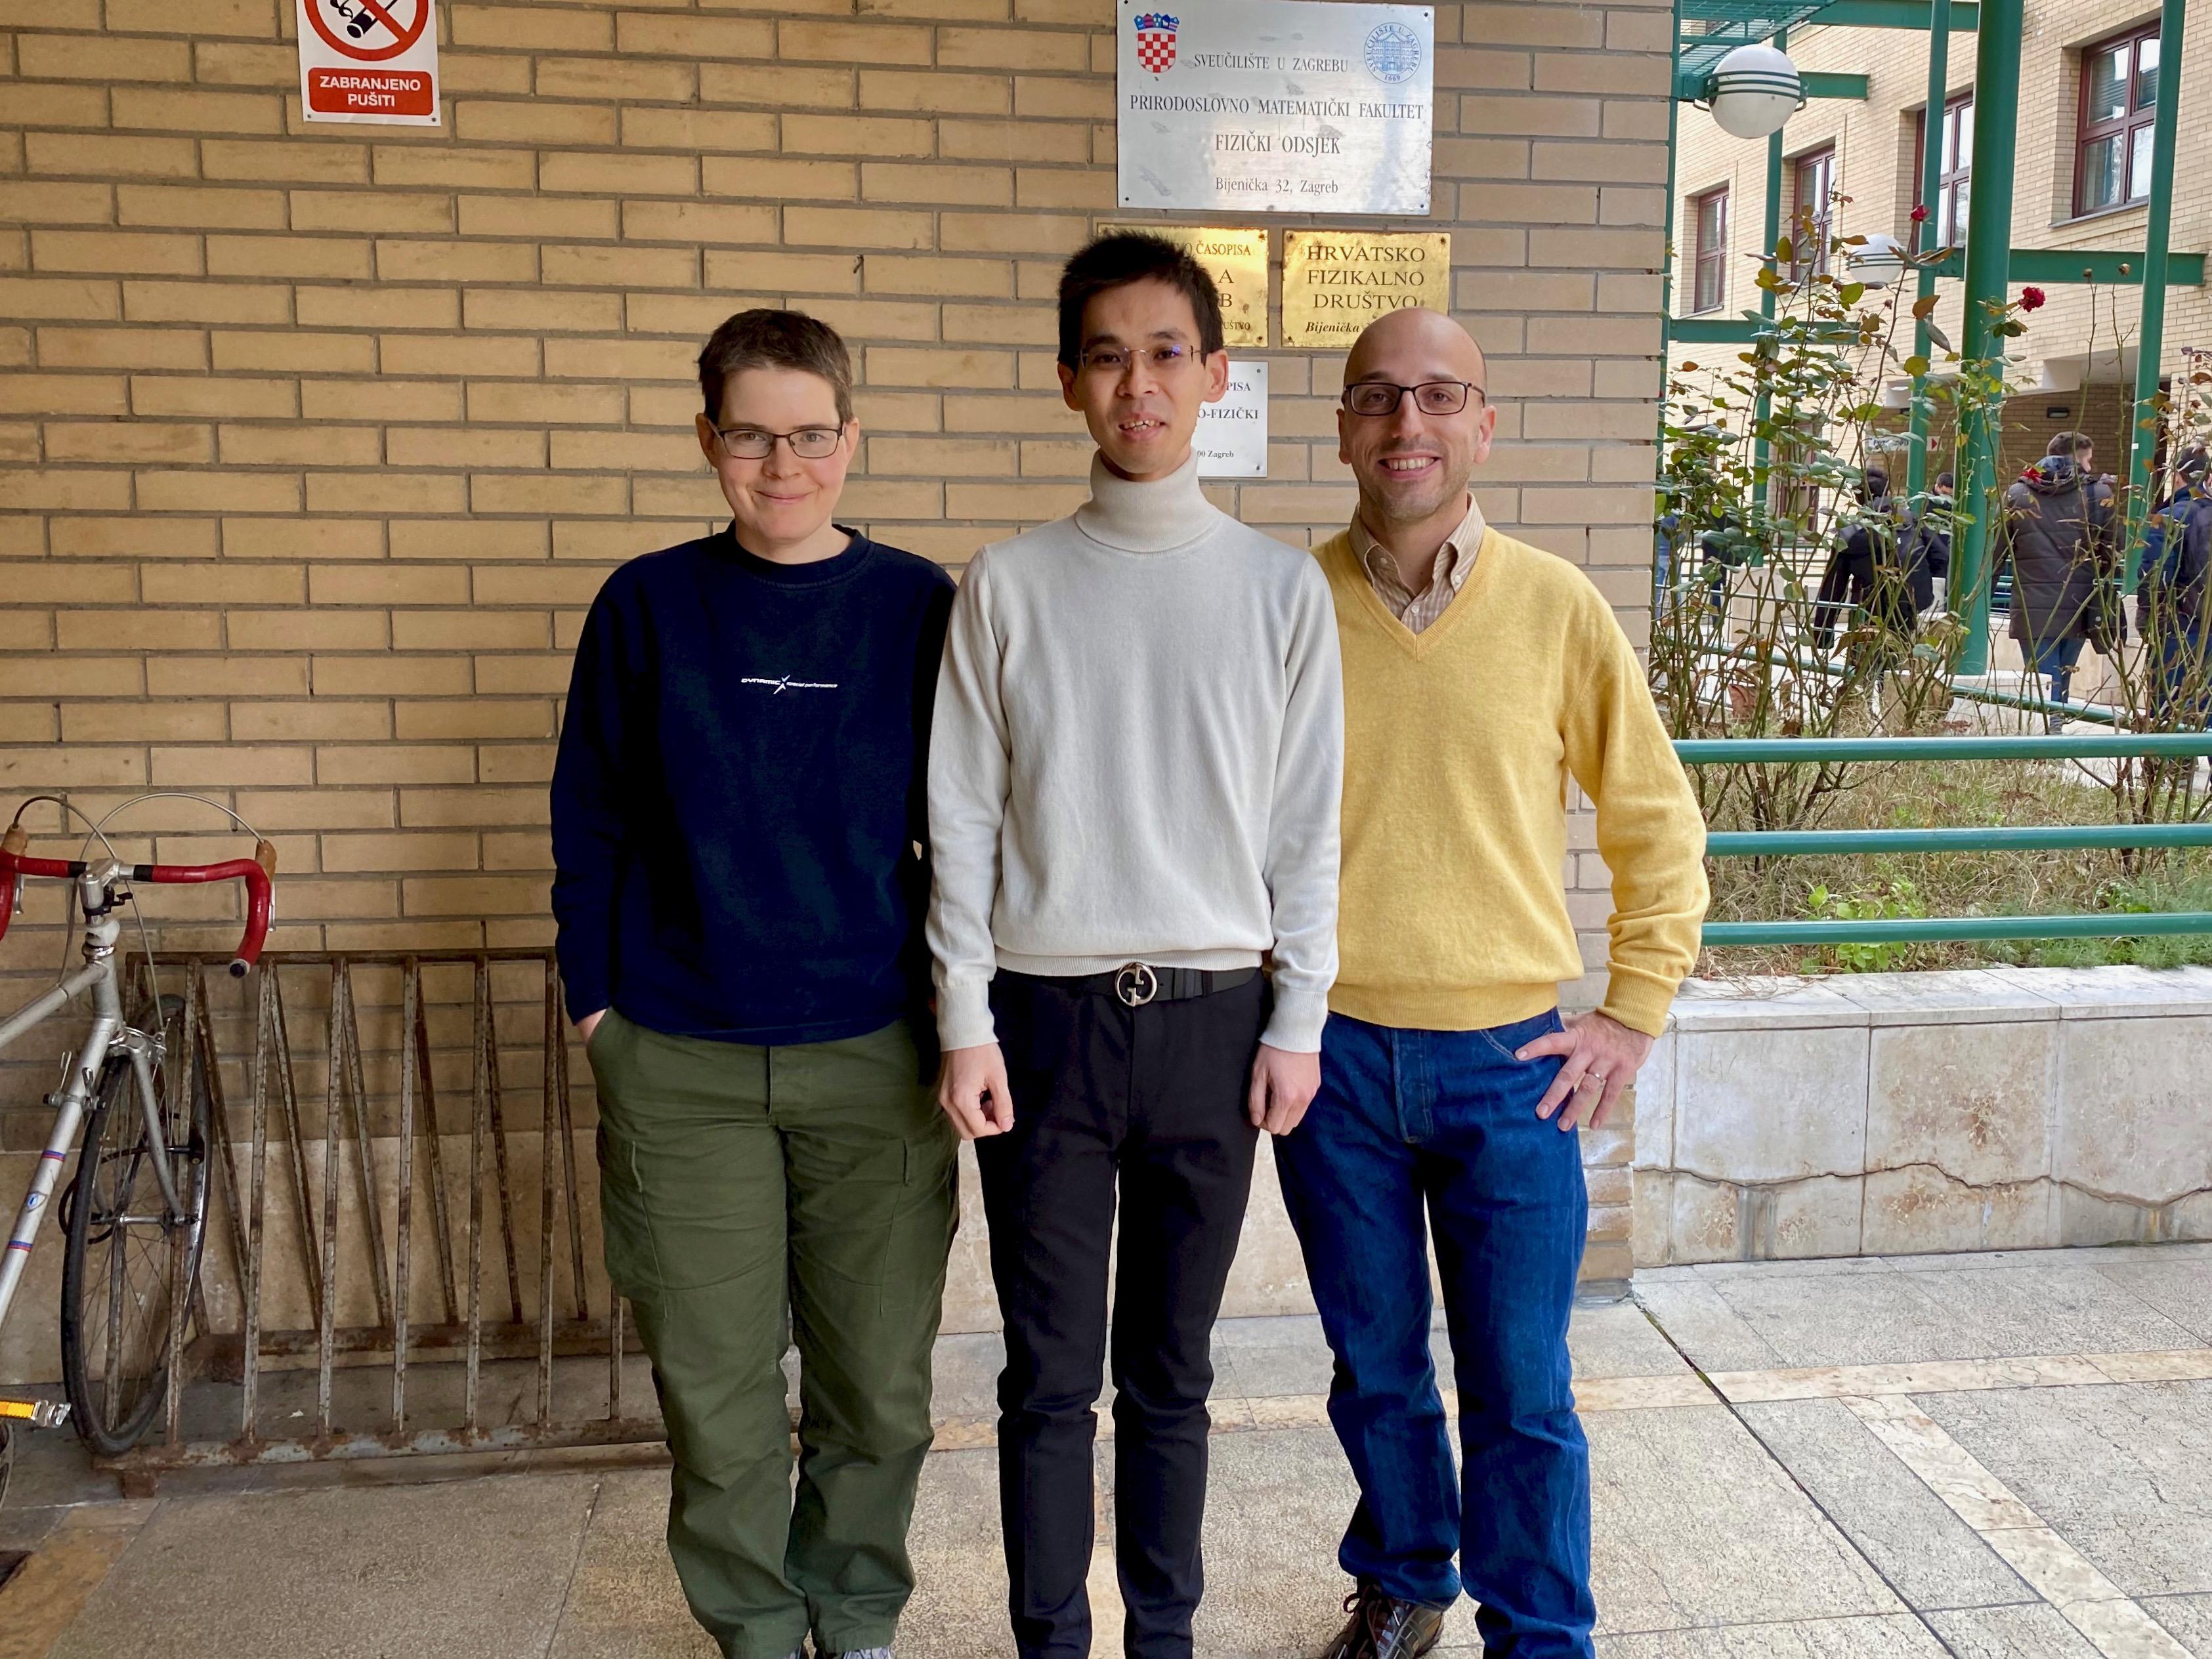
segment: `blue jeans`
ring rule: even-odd
[[[2072,675],[2081,654],[2085,641],[2078,636],[2039,642],[2034,649],[2034,666],[2037,673],[2048,676],[2052,702],[2063,702],[2067,701]]]
[[[1477,1621],[1491,1659],[1589,1659],[1595,1611],[1589,1588],[1589,1481],[1587,1445],[1574,1410],[1566,1334],[1584,1239],[1587,1207],[1578,1137],[1534,1115],[1559,1060],[1516,1061],[1515,1048],[1560,1026],[1556,1012],[1488,1031],[1446,1032],[1382,1027],[1332,1013],[1323,1035],[1321,1091],[1300,1127],[1276,1144],[1276,1164],[1336,1367],[1328,1411],[1362,1492],[1338,1557],[1346,1571],[1401,1599],[1446,1606],[1463,1589],[1480,1604]],[[1459,1395],[1462,1469],[1456,1473],[1430,1347],[1431,1297],[1424,1243],[1433,1227]]]

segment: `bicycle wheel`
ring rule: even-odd
[[[112,1054],[98,1083],[69,1197],[60,1326],[65,1387],[80,1434],[100,1455],[119,1455],[141,1440],[162,1405],[172,1356],[172,1252],[181,1232],[185,1267],[178,1294],[190,1303],[204,1243],[211,1106],[204,1079],[195,1072],[190,1100],[183,1099],[187,1051],[181,998],[164,997],[160,1006],[166,1054],[153,1073],[179,1213],[171,1216],[149,1149],[149,1127],[127,1055]]]

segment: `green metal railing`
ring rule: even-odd
[[[2061,760],[2203,757],[2212,753],[2212,734],[2198,732],[2082,736],[2014,735],[1959,738],[1872,738],[1679,739],[1674,745],[1683,763],[1690,766],[1920,761],[1939,763],[2021,758]],[[1708,856],[1742,858],[1830,854],[2212,847],[2212,822],[2174,823],[1717,832],[1707,836]],[[1711,947],[1942,942],[2068,938],[2118,938],[2212,933],[2212,911],[2014,916],[1708,922],[1702,940]]]

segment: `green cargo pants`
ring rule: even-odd
[[[769,1048],[667,1036],[641,1027],[609,1011],[588,1044],[599,1098],[599,1146],[605,1252],[611,1282],[632,1302],[660,1398],[674,1462],[668,1545],[692,1612],[730,1659],[787,1659],[811,1630],[817,1650],[834,1654],[889,1644],[914,1581],[905,1540],[922,1462],[932,1441],[931,1364],[956,1214],[955,1136],[918,1077],[915,1043],[903,1022],[857,1039]],[[800,1355],[802,1418],[795,1498],[782,1356],[794,1336]]]

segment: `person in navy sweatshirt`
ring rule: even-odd
[[[602,1211],[609,1276],[633,1304],[662,1403],[674,1465],[668,1543],[693,1613],[732,1659],[796,1656],[811,1632],[816,1655],[886,1659],[914,1580],[905,1539],[931,1429],[931,1361],[955,1219],[955,1134],[933,1103],[935,1045],[927,1013],[926,749],[953,584],[937,565],[838,525],[833,515],[858,441],[848,349],[828,325],[797,312],[753,309],[728,319],[701,352],[698,440],[733,515],[715,534],[630,561],[608,577],[580,638],[551,791],[559,969],[599,1088]],[[799,1453],[793,1494],[782,1357],[794,1338],[801,1358]]]

